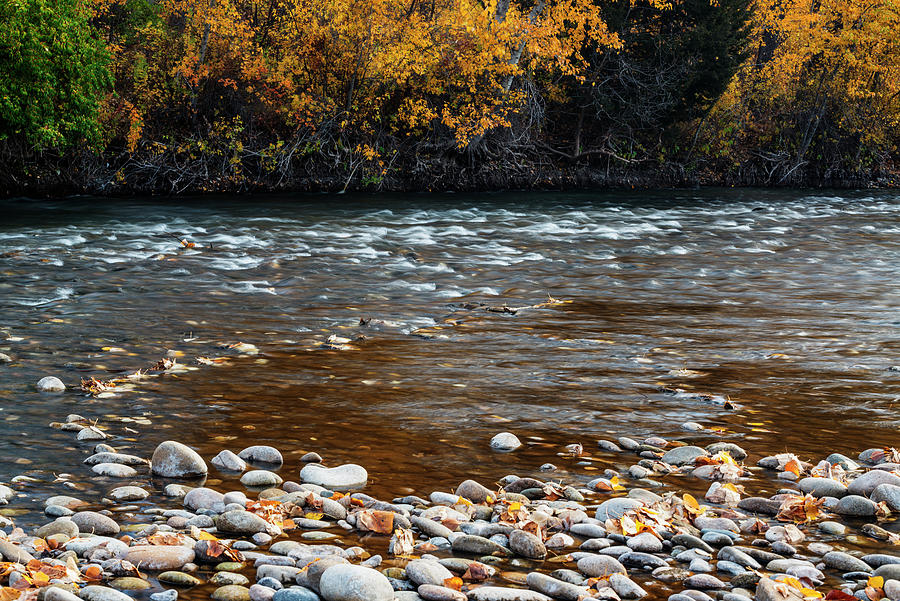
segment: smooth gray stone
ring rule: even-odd
[[[826,566],[840,571],[847,572],[855,571],[871,573],[872,568],[864,561],[846,553],[838,551],[831,551],[824,556],[823,560]]]
[[[581,598],[590,596],[587,588],[563,581],[538,572],[530,572],[526,578],[526,584],[532,589],[547,596],[564,601],[579,601]]]
[[[534,590],[502,587],[494,586],[481,586],[467,593],[469,601],[552,601],[551,597]]]
[[[760,563],[742,550],[732,546],[728,546],[721,548],[717,554],[717,559],[732,562],[742,566],[754,569],[761,569],[762,567]]]
[[[800,480],[798,483],[800,490],[817,498],[828,496],[839,498],[844,497],[847,493],[847,486],[834,480],[827,478],[822,478],[808,477]]]

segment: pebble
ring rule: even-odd
[[[108,516],[92,511],[80,511],[75,513],[71,516],[71,520],[78,528],[79,532],[86,533],[91,533],[104,536],[119,534],[120,528],[118,524]]]
[[[535,559],[544,559],[547,555],[547,547],[538,537],[531,533],[517,529],[509,533],[509,548],[517,555],[528,558]]]
[[[95,426],[88,426],[80,430],[76,436],[76,440],[83,441],[103,440],[109,437],[104,432]]]
[[[246,534],[250,535],[267,530],[267,522],[262,518],[252,513],[245,511],[228,511],[218,516],[215,520],[217,529],[223,532],[238,534]]]
[[[482,536],[470,535],[462,535],[454,538],[452,542],[452,549],[454,552],[467,553],[479,555],[491,555],[495,553],[507,555],[508,549]]]
[[[96,474],[101,476],[121,478],[135,478],[139,473],[132,467],[117,463],[101,463],[92,466],[92,471]]]
[[[635,551],[646,553],[657,553],[663,551],[663,544],[658,538],[649,532],[645,532],[629,538],[626,543],[627,546]]]
[[[229,450],[223,450],[211,459],[210,463],[220,469],[226,471],[242,472],[247,469],[247,463],[240,457],[231,451]]]
[[[513,434],[509,432],[501,432],[492,437],[490,444],[490,448],[501,451],[512,451],[522,446],[521,441]]]
[[[317,464],[308,464],[300,471],[300,477],[303,482],[317,485],[332,490],[341,491],[361,488],[366,485],[368,478],[366,470],[361,466],[354,464],[347,464],[332,468],[327,468]]]
[[[644,589],[625,575],[620,573],[612,573],[609,578],[609,582],[610,586],[621,599],[640,599],[648,594]]]
[[[406,565],[406,577],[417,586],[422,584],[443,585],[444,581],[453,577],[452,572],[435,560],[418,559],[410,562]]]
[[[726,588],[727,585],[716,577],[709,574],[697,574],[684,580],[683,585],[688,588],[702,590],[720,590]]]
[[[597,520],[604,522],[608,519],[619,519],[626,511],[643,506],[643,502],[633,499],[625,497],[616,497],[605,501],[597,508],[595,516]]]
[[[249,593],[250,601],[272,601],[277,590],[257,583],[250,586],[249,589]]]
[[[181,568],[187,563],[193,561],[195,555],[193,550],[187,547],[167,545],[140,545],[129,548],[125,558],[140,569],[159,570],[177,570]]]
[[[317,453],[313,452],[308,452],[301,457],[300,461],[304,463],[319,463],[323,462],[323,458]]]
[[[151,587],[151,584],[147,581],[140,578],[132,577],[121,577],[113,580],[109,583],[111,587],[121,590],[145,590]]]
[[[211,597],[214,601],[250,601],[249,589],[246,587],[238,585],[228,585],[217,588],[212,594]]]
[[[59,518],[35,530],[35,535],[42,539],[57,534],[62,534],[70,538],[77,536],[79,532],[79,526],[69,518]]]
[[[702,448],[695,446],[688,445],[674,448],[668,451],[662,456],[660,460],[671,465],[681,466],[694,463],[697,458],[709,455],[708,451]]]
[[[823,560],[826,566],[844,572],[858,571],[863,572],[871,572],[872,568],[862,560],[852,556],[847,553],[839,551],[832,551],[824,555]]]
[[[280,451],[271,446],[263,445],[256,445],[245,448],[238,453],[238,457],[245,461],[253,463],[263,463],[277,465],[283,465],[283,457]]]
[[[613,557],[604,555],[588,555],[577,560],[577,566],[578,570],[589,577],[599,577],[614,573],[628,574],[623,564]]]
[[[107,497],[115,501],[124,502],[143,500],[149,496],[149,492],[137,486],[121,486],[113,489],[107,493]]]
[[[417,591],[420,598],[426,601],[467,601],[467,596],[463,593],[441,585],[423,584],[418,587]]]
[[[85,601],[133,601],[130,596],[112,588],[98,585],[91,585],[85,587],[79,591],[79,597]]]
[[[800,490],[817,498],[827,496],[841,498],[847,494],[847,486],[835,480],[828,478],[809,477],[799,480],[798,485]]]
[[[64,383],[58,378],[54,376],[45,376],[36,383],[37,390],[43,392],[62,392],[66,390]]]
[[[875,487],[870,495],[870,499],[875,503],[884,502],[893,512],[900,512],[900,485],[896,485],[888,483],[883,483]]]
[[[284,480],[277,474],[267,470],[251,470],[242,475],[240,480],[243,485],[249,487],[272,487],[281,484]]]
[[[209,471],[203,459],[192,449],[181,443],[174,441],[165,441],[157,446],[151,458],[151,465],[152,473],[158,476],[173,478],[187,478],[205,476]]]
[[[493,586],[482,586],[468,592],[468,597],[469,601],[552,601],[551,597],[537,591],[525,589]]]
[[[209,584],[224,585],[237,585],[244,586],[250,583],[247,577],[241,574],[225,571],[217,571],[209,580]]]
[[[877,508],[875,503],[867,498],[856,494],[850,494],[840,499],[840,500],[834,508],[834,512],[844,515],[862,517],[875,516]]]
[[[182,571],[165,571],[157,577],[159,581],[171,584],[183,586],[196,586],[201,584],[204,582],[196,577]]]
[[[350,565],[333,565],[324,571],[319,582],[319,593],[327,601],[391,601],[394,597],[394,592],[392,586],[385,576],[372,568]]]
[[[168,589],[163,591],[151,594],[149,597],[150,601],[176,601],[178,598],[178,591],[174,589]]]
[[[591,596],[586,587],[563,581],[538,572],[530,572],[526,578],[526,583],[528,587],[538,592],[553,598],[563,601],[576,601]]]
[[[854,495],[869,496],[879,484],[891,484],[896,486],[900,486],[900,477],[890,472],[884,470],[874,469],[861,475],[851,482],[847,489],[850,494]]]
[[[473,480],[464,480],[457,488],[455,492],[455,496],[460,496],[470,500],[474,503],[484,503],[488,497],[493,497],[493,492],[488,488]]]

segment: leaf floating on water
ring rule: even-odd
[[[81,379],[80,386],[82,390],[94,396],[96,396],[111,389],[116,387],[116,383],[112,380],[106,381],[102,381],[92,377],[88,379]]]

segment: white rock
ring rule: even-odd
[[[177,478],[186,478],[207,475],[208,469],[201,456],[185,445],[175,441],[165,441],[156,448],[151,459],[152,470],[153,474],[164,477]]]
[[[490,444],[492,449],[504,451],[511,451],[520,447],[522,443],[520,441],[515,435],[509,432],[500,432],[491,439]]]
[[[388,579],[382,574],[374,569],[355,565],[342,564],[332,566],[325,570],[319,582],[319,590],[322,597],[327,601],[392,601],[394,597],[394,591]]]
[[[220,469],[230,471],[241,472],[247,469],[247,463],[241,458],[230,450],[223,450],[212,459],[211,463]]]
[[[36,385],[37,390],[43,392],[61,392],[66,390],[64,383],[58,378],[54,376],[46,376],[38,381]]]
[[[354,464],[346,464],[332,468],[328,468],[315,464],[308,464],[300,471],[300,477],[303,482],[315,484],[331,490],[347,490],[365,487],[368,479],[367,471],[361,466]]]

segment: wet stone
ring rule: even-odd
[[[253,487],[276,486],[282,483],[283,479],[276,473],[266,470],[251,470],[242,475],[240,481],[244,486]]]
[[[151,587],[151,584],[147,581],[140,578],[132,577],[121,577],[113,580],[109,583],[111,587],[120,590],[145,590]]]
[[[255,514],[245,511],[227,511],[216,518],[216,526],[220,531],[230,533],[251,535],[260,532],[265,532],[267,529],[267,524],[265,520]]]
[[[840,551],[833,551],[826,554],[823,558],[825,565],[833,569],[845,572],[857,571],[864,572],[871,572],[872,568],[862,560]]]
[[[635,551],[646,553],[657,553],[663,551],[663,544],[658,538],[649,532],[645,532],[629,538],[626,543],[627,546]]]
[[[847,488],[844,484],[828,478],[819,478],[810,477],[799,480],[798,485],[800,490],[813,496],[818,498],[828,496],[840,498],[847,494]]]
[[[72,515],[71,520],[77,526],[79,531],[83,533],[92,533],[105,536],[118,534],[120,531],[120,527],[114,520],[107,516],[93,511],[80,511]]]
[[[209,579],[209,583],[217,585],[239,585],[243,586],[249,584],[249,581],[247,577],[241,574],[227,571],[218,571]]]
[[[204,582],[196,577],[181,571],[165,571],[157,577],[160,582],[164,582],[170,584],[182,586],[196,586],[201,584]]]
[[[391,601],[394,597],[393,588],[385,576],[373,569],[359,566],[347,565],[334,565],[325,570],[319,582],[319,593],[327,601]]]
[[[689,445],[687,446],[677,447],[668,451],[661,457],[661,461],[673,465],[680,466],[694,463],[697,458],[710,455],[704,448]]]
[[[526,583],[529,588],[548,596],[563,601],[576,601],[590,595],[587,588],[551,577],[537,572],[530,572],[526,578]]]
[[[155,593],[154,593],[149,596],[150,601],[176,601],[178,598],[178,591],[173,589],[170,589]]]
[[[509,432],[501,432],[492,437],[490,444],[490,448],[501,451],[511,451],[520,447],[522,443],[515,435]]]
[[[619,519],[626,511],[645,505],[640,501],[625,497],[617,497],[605,501],[596,509],[596,519],[604,522],[608,519]]]
[[[851,494],[840,499],[834,509],[835,512],[844,515],[859,517],[875,516],[877,508],[875,503],[865,497],[859,495]]]
[[[263,463],[277,465],[283,465],[283,457],[281,453],[273,447],[265,445],[255,445],[244,449],[238,453],[238,457],[245,461],[253,463]]]
[[[720,590],[725,588],[728,586],[716,577],[709,574],[697,574],[684,580],[683,584],[687,588],[702,590]]]
[[[368,479],[368,474],[364,468],[355,464],[347,464],[332,468],[327,468],[317,464],[308,464],[301,469],[300,476],[303,482],[319,485],[327,489],[340,491],[365,487]]]
[[[54,376],[45,376],[36,383],[37,390],[41,392],[63,392],[66,388],[63,382],[58,378]]]
[[[848,488],[848,492],[853,495],[867,496],[872,493],[877,486],[883,484],[891,484],[896,486],[900,486],[900,477],[894,474],[884,470],[874,469],[861,475],[851,482]]]
[[[493,586],[481,586],[467,593],[469,601],[552,601],[550,597],[537,591],[525,589]]]
[[[151,459],[152,472],[157,476],[173,478],[187,478],[207,475],[208,469],[202,458],[192,449],[181,443],[174,441],[166,441],[157,446]]]
[[[639,599],[646,596],[648,593],[636,583],[625,575],[618,573],[613,573],[609,578],[609,582],[610,586],[621,599]]]
[[[94,585],[82,588],[79,592],[79,597],[85,601],[133,601],[129,595],[115,589],[109,587]]]
[[[819,523],[818,527],[821,532],[825,534],[837,536],[845,534],[847,531],[847,527],[837,522],[831,521],[826,521]]]
[[[123,486],[112,489],[107,495],[109,498],[115,501],[124,502],[137,501],[145,499],[149,496],[149,492],[137,486]]]
[[[138,472],[133,468],[127,465],[116,463],[101,463],[95,465],[91,468],[94,473],[101,476],[120,478],[133,478],[137,476]]]
[[[614,557],[602,555],[589,555],[578,560],[577,565],[579,571],[589,577],[599,577],[614,573],[626,574],[627,572],[624,566]]]
[[[217,588],[212,594],[211,597],[214,601],[250,601],[249,589],[247,587],[236,585],[228,585]]]
[[[417,590],[419,597],[427,601],[466,601],[467,597],[464,593],[439,585],[425,584],[419,586]]]
[[[509,533],[509,548],[517,555],[528,558],[537,559],[543,559],[547,554],[547,548],[543,542],[536,536],[528,532],[516,529]]]

